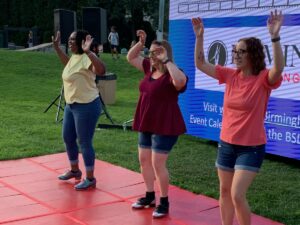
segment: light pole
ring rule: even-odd
[[[158,41],[162,41],[163,39],[163,32],[164,16],[164,12],[165,0],[160,0],[159,5],[159,18],[158,29],[156,33],[157,35],[157,39]]]

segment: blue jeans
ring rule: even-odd
[[[216,163],[216,167],[220,169],[228,171],[241,170],[246,170],[254,172],[259,172],[264,159],[265,153],[265,145],[251,146],[246,146],[234,145],[220,140],[218,148],[218,153]]]
[[[77,143],[77,139],[80,146],[84,161],[85,166],[87,171],[91,171],[94,169],[95,155],[94,149],[92,143],[94,133],[97,122],[101,112],[101,106],[99,98],[98,98],[93,101],[89,103],[83,104],[80,103],[66,104],[64,111],[63,126],[63,130],[62,132],[67,152],[71,165],[75,165],[78,164],[78,154],[79,152]]]
[[[139,132],[138,135],[138,143],[139,147],[144,148],[151,149],[155,152],[163,154],[169,154],[176,142],[177,142],[178,136],[166,135],[157,135],[152,133],[146,132]]]

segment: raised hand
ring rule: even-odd
[[[199,18],[192,18],[192,22],[194,33],[196,37],[203,37],[204,31],[204,27],[202,19],[198,17]]]
[[[161,61],[163,61],[167,59],[168,58],[167,54],[167,50],[162,46],[157,47],[154,51],[154,54],[157,59]]]
[[[60,41],[60,31],[57,31],[57,33],[54,39],[54,36],[50,37],[52,38],[52,42],[54,47],[59,47]]]
[[[88,52],[90,51],[90,47],[93,41],[93,37],[92,39],[91,35],[87,35],[85,41],[83,39],[82,44],[82,48],[84,52]]]
[[[147,36],[145,31],[141,30],[137,30],[137,35],[139,38],[139,42],[141,42],[144,46],[146,41],[146,36]]]
[[[267,25],[269,32],[272,38],[273,37],[278,37],[279,35],[280,29],[282,25],[283,21],[283,17],[282,12],[281,10],[278,14],[277,10],[275,10],[275,14],[273,11],[271,11],[270,16],[267,21]]]

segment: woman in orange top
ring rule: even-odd
[[[260,40],[254,37],[240,39],[235,46],[232,52],[236,69],[219,66],[215,66],[205,61],[203,46],[203,41],[204,27],[201,18],[193,18],[192,21],[194,32],[196,37],[195,48],[195,66],[204,73],[213,78],[219,80],[219,84],[225,83],[226,87],[224,95],[224,108],[221,133],[216,164],[218,171],[220,186],[220,197],[219,201],[221,213],[222,225],[233,225],[234,211],[240,225],[251,225],[251,212],[246,197],[246,192],[256,176],[262,164],[265,153],[266,136],[264,126],[264,118],[271,90],[279,87],[282,80],[281,74],[284,67],[283,53],[280,44],[280,38],[279,33],[283,20],[282,13],[275,10],[275,14],[272,11],[267,23],[272,43],[274,66],[270,69],[266,69],[264,49]]]

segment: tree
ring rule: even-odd
[[[38,27],[39,31],[39,42],[49,42],[53,33],[54,9],[66,9],[75,11],[77,15],[77,22],[78,28],[81,28],[82,20],[82,7],[100,7],[107,10],[108,18],[108,29],[113,25],[117,26],[121,41],[120,46],[129,47],[132,40],[136,38],[136,30],[141,29],[145,29],[149,35],[149,43],[155,36],[155,30],[157,30],[158,22],[159,0],[50,0],[0,0],[0,26],[7,25],[11,27],[25,27],[27,28]],[[167,7],[169,1],[167,0],[166,5]]]

